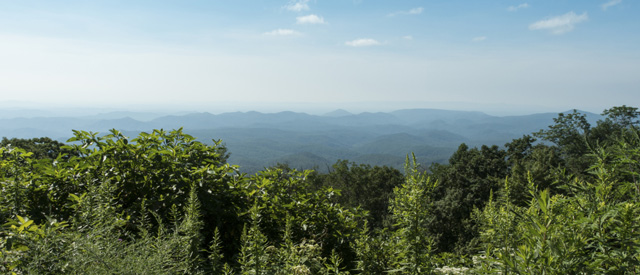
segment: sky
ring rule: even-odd
[[[628,0],[478,1],[441,0],[422,1],[312,0],[275,1],[135,0],[72,1],[0,0],[0,102],[4,106],[38,104],[43,106],[124,107],[156,106],[211,111],[285,110],[304,111],[343,109],[354,111],[382,111],[407,108],[464,109],[508,113],[578,109],[599,113],[606,108],[622,105],[639,106],[640,100],[640,2]]]

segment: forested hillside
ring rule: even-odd
[[[360,155],[341,155],[327,171],[297,170],[295,158],[249,174],[230,160],[234,153],[231,139],[204,144],[191,135],[199,129],[156,130],[137,133],[130,138],[126,132],[113,130],[107,135],[77,130],[65,144],[48,138],[4,138],[0,148],[0,272],[11,274],[432,274],[637,274],[640,270],[640,113],[636,107],[620,106],[605,110],[597,122],[578,111],[557,114],[550,124],[499,145],[459,143],[446,162],[420,166],[416,155],[407,150],[403,169],[354,162]],[[489,119],[479,114],[471,115],[486,123],[470,122],[447,113],[428,123],[412,110],[393,114],[371,114],[388,135],[376,137],[372,143],[352,145],[363,153],[386,155],[384,150],[397,151],[408,147],[372,149],[394,140],[437,154],[447,153],[438,149],[463,131],[483,135],[489,141],[512,128],[511,118]],[[317,135],[293,135],[294,140],[319,139],[329,144],[316,150],[324,151],[343,146],[345,141]],[[414,128],[418,136],[392,129],[427,123],[440,126],[433,128]],[[309,117],[299,124],[324,126],[317,118]],[[362,125],[362,117],[351,117],[344,126]],[[263,124],[290,116],[286,113],[272,116]],[[304,151],[300,161],[317,157],[313,152]],[[402,117],[404,125],[389,126],[389,122]],[[276,136],[286,129],[263,130]],[[238,137],[242,138],[243,130],[233,129]],[[274,154],[265,148],[259,155]],[[284,142],[278,146],[297,146]]]

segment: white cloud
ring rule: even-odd
[[[367,38],[363,38],[361,39],[357,39],[350,41],[345,42],[345,45],[354,47],[358,47],[371,46],[380,45],[381,43],[374,39]]]
[[[423,12],[423,8],[421,7],[417,7],[419,8],[414,8],[408,11],[408,14],[421,14]]]
[[[290,36],[301,35],[301,33],[297,31],[289,29],[277,29],[269,32],[265,32],[264,35],[277,36]]]
[[[297,1],[290,1],[284,8],[290,11],[298,12],[305,11],[306,11],[310,9],[307,3],[310,1],[308,0],[299,0]]]
[[[563,15],[554,17],[548,19],[542,20],[532,23],[529,27],[530,30],[548,30],[555,34],[562,34],[570,31],[574,29],[575,25],[584,21],[588,20],[588,16],[586,12],[580,15],[576,15],[574,12],[570,12]]]
[[[508,7],[508,11],[514,12],[521,9],[527,8],[529,7],[528,3],[524,3],[522,4],[521,4],[517,6],[512,6]]]
[[[413,40],[413,36],[409,35],[405,35],[407,36],[403,36],[402,38],[408,40]]]
[[[314,14],[309,14],[311,15],[301,16],[297,17],[296,20],[298,24],[324,24],[326,23],[323,18]]]
[[[485,36],[478,36],[480,37],[475,37],[471,40],[474,42],[480,42],[485,40],[488,38]]]
[[[601,6],[603,10],[607,10],[609,7],[617,5],[621,3],[623,1],[621,0],[611,0],[607,2],[601,5]]]
[[[418,8],[414,8],[407,11],[400,11],[389,14],[388,16],[393,17],[393,16],[402,15],[415,15],[420,14],[424,11],[423,7],[416,7]]]

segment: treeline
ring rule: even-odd
[[[622,105],[603,111],[604,118],[592,126],[580,112],[559,115],[549,127],[503,145],[470,148],[463,143],[444,165],[418,166],[415,157],[407,157],[405,170],[339,161],[326,173],[299,171],[282,164],[249,176],[227,162],[229,154],[219,140],[208,146],[179,130],[145,132],[132,139],[115,130],[105,136],[77,130],[67,144],[47,139],[3,139],[0,145],[0,272],[19,274],[386,274],[478,273],[555,274],[595,273],[634,274],[640,272],[640,174],[639,109]]]

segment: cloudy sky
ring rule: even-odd
[[[275,1],[139,0],[70,1],[0,0],[0,93],[2,102],[33,102],[52,105],[73,104],[86,106],[165,105],[190,107],[225,106],[226,110],[270,107],[297,110],[318,108],[364,108],[370,111],[420,107],[460,109],[564,110],[574,108],[597,112],[615,105],[640,106],[640,2],[628,0],[471,1],[441,0],[420,1],[316,0]]]

